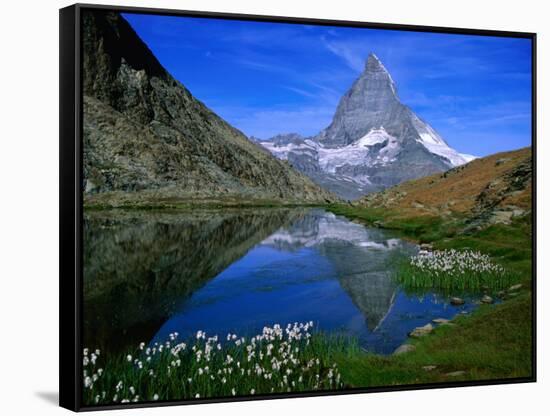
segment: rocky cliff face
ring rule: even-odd
[[[262,199],[302,202],[324,201],[333,197],[313,183],[305,176],[289,167],[288,163],[278,160],[262,149],[211,111],[166,71],[125,20],[117,12],[85,11],[83,15],[84,169],[85,201],[90,203],[115,204],[127,202],[155,202],[201,199],[255,200]]]
[[[472,160],[472,156],[460,154],[453,149],[426,123],[419,118],[406,106],[400,102],[395,83],[386,69],[375,55],[371,54],[368,58],[364,71],[341,99],[331,124],[317,135],[310,138],[283,144],[279,136],[261,143],[280,158],[287,160],[295,167],[308,175],[317,183],[345,198],[353,199],[370,192],[380,190],[404,181],[444,171]],[[307,153],[307,169],[303,169],[304,160]],[[318,170],[313,169],[311,161],[317,166]]]

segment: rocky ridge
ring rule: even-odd
[[[243,200],[272,200],[288,202],[322,202],[334,200],[333,196],[316,185],[308,178],[290,167],[288,163],[275,158],[211,111],[168,73],[121,15],[116,12],[83,11],[83,92],[84,98],[83,143],[84,200],[88,204],[162,203],[192,199]]]

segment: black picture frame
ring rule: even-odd
[[[59,253],[59,325],[60,331],[59,346],[59,406],[75,411],[154,407],[174,405],[227,402],[349,394],[504,384],[533,382],[537,381],[536,348],[536,151],[537,120],[536,75],[536,33],[457,28],[349,21],[296,17],[271,16],[164,9],[83,4],[76,4],[59,10],[60,51],[59,94],[59,125],[60,129],[59,146],[59,184],[60,188],[59,231],[60,240]],[[213,398],[159,402],[143,402],[104,406],[84,406],[82,402],[82,387],[81,383],[82,365],[81,353],[82,349],[82,271],[83,239],[82,233],[83,219],[82,127],[81,42],[81,15],[83,10],[108,10],[121,12],[232,20],[287,23],[396,30],[402,31],[426,32],[501,37],[523,38],[531,40],[532,50],[532,130],[533,176],[532,207],[533,211],[532,234],[533,238],[532,285],[532,314],[533,318],[532,335],[532,376],[528,377],[462,382],[452,382],[366,388],[353,388],[345,390],[232,397]]]

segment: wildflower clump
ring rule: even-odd
[[[98,351],[91,356],[87,348],[83,353],[83,382],[85,403],[93,404],[127,403],[141,401],[169,400],[309,391],[325,389],[338,389],[344,387],[336,364],[331,363],[329,352],[346,348],[341,341],[325,337],[321,334],[312,334],[313,322],[289,324],[285,327],[276,324],[271,327],[265,326],[260,334],[248,338],[229,333],[225,337],[209,336],[203,331],[198,331],[192,339],[180,343],[177,333],[170,334],[168,341],[147,346],[143,343],[135,350],[116,357],[106,357],[100,363]]]
[[[446,291],[478,291],[484,289],[500,289],[508,286],[514,278],[500,265],[493,262],[489,256],[478,251],[449,249],[451,250],[431,251],[421,250],[417,255],[411,256],[408,262],[401,269],[398,274],[399,280],[405,287],[414,289],[427,288],[442,289]]]

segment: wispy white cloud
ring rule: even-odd
[[[329,124],[338,102],[364,67],[369,52],[377,54],[396,81],[401,99],[461,151],[479,154],[477,140],[488,137],[493,149],[498,148],[497,137],[510,138],[522,143],[521,137],[527,137],[530,124],[530,97],[526,98],[530,77],[529,50],[522,40],[367,29],[358,29],[250,22],[228,22],[215,19],[190,19],[131,15],[148,39],[148,44],[170,72],[215,111],[247,134],[266,138],[278,133],[295,131],[304,135],[315,134]],[[460,144],[466,143],[473,148],[465,147]]]
[[[319,95],[309,91],[303,90],[305,89],[289,86],[283,86],[283,88],[293,92],[304,97],[311,98],[317,98],[320,96]]]
[[[323,41],[327,49],[334,54],[344,60],[347,66],[359,74],[364,68],[365,62],[365,57],[364,52],[358,50],[354,46],[349,44],[350,43],[326,40],[326,38],[322,38]]]

